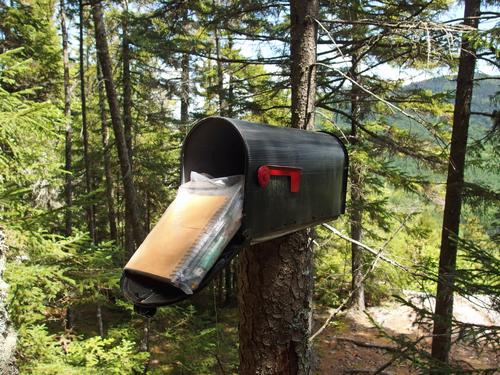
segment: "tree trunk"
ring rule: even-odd
[[[314,129],[314,117],[316,84],[316,34],[317,36],[316,24],[313,18],[318,18],[319,6],[317,0],[300,1],[296,0],[290,0],[291,16],[291,72],[292,120],[291,118],[292,127],[303,129]]]
[[[128,1],[124,0],[124,5],[122,21],[122,54],[123,72],[122,76],[123,92],[123,118],[125,139],[128,151],[129,161],[130,164],[133,168],[133,154],[132,131],[132,126],[133,128],[131,111],[132,107],[132,91],[130,67],[130,48],[128,36]]]
[[[300,231],[277,239],[258,244],[244,250],[240,255],[240,267],[238,281],[240,321],[239,328],[240,375],[260,374],[265,375],[277,374],[290,375],[310,374],[310,347],[309,340],[311,320],[313,280],[313,255],[307,231]]]
[[[473,85],[474,73],[476,61],[476,51],[474,45],[468,41],[468,34],[463,34],[462,39],[453,120],[453,127],[449,160],[441,244],[433,334],[432,349],[432,357],[443,364],[448,362],[451,345],[451,336],[453,309],[453,295],[457,253],[457,239],[459,235],[459,229],[464,177],[465,160]],[[480,12],[480,0],[465,0],[464,24],[477,29],[478,27]],[[433,373],[438,374],[443,372],[437,369]]]
[[[149,233],[151,229],[151,201],[148,190],[145,195],[146,204],[145,221],[145,226],[146,232],[148,232]]]
[[[132,108],[132,91],[130,67],[130,49],[128,37],[128,1],[125,0],[122,19],[122,62],[123,70],[122,74],[123,94],[123,118],[125,139],[128,152],[129,162],[132,173],[133,175],[133,157],[132,116],[131,112]],[[129,257],[134,253],[136,246],[138,247],[141,243],[134,244],[133,226],[130,209],[129,205],[125,201],[125,248]]]
[[[64,0],[60,0],[60,13],[62,40],[63,56],[64,84],[64,106],[65,128],[65,178],[64,193],[66,210],[65,208],[65,236],[72,236],[72,152],[72,130],[71,107],[71,95],[70,82],[69,61],[68,34],[66,20],[65,5]]]
[[[151,322],[151,318],[144,318],[143,336],[141,342],[140,349],[141,351],[149,353],[150,345],[150,334]],[[149,358],[148,357],[144,366],[143,370],[143,374],[147,374],[148,372],[151,359]]]
[[[239,267],[240,269],[239,262],[239,256],[237,256],[232,260],[231,264],[232,268],[232,289],[235,296],[239,295],[238,294],[238,281]]]
[[[350,218],[351,238],[357,241],[361,241],[362,232],[363,198],[362,175],[360,162],[353,160],[350,170],[351,186],[351,201]],[[355,243],[351,243],[351,264],[352,284],[351,282],[352,297],[350,303],[350,307],[356,310],[365,311],[365,298],[363,278],[364,268],[363,253],[359,246]],[[351,92],[351,144],[355,147],[359,142],[357,126],[361,116],[360,95],[360,88],[352,83]],[[350,76],[353,81],[359,82],[359,58],[356,52],[351,57],[351,62]],[[359,4],[357,2],[353,4],[350,20],[356,21]]]
[[[190,91],[189,58],[189,53],[184,53],[182,57],[182,61],[181,63],[182,67],[181,78],[181,114],[180,112],[181,117],[180,119],[183,125],[187,123],[189,119],[189,99]]]
[[[240,375],[266,374],[309,374],[311,370],[311,348],[309,340],[312,312],[313,270],[313,253],[309,230],[304,230],[247,248],[240,254],[240,269],[238,277],[240,322],[239,328],[240,344]],[[319,0],[306,1],[292,0],[290,4],[291,14],[291,41],[292,127],[310,129],[314,126],[314,111],[316,84],[316,25],[314,19],[318,16]]]
[[[98,326],[99,334],[103,339],[104,337],[104,327],[102,315],[102,311],[101,304],[99,303],[97,304],[96,315]]]
[[[108,210],[108,222],[110,234],[110,238],[117,243],[118,237],[118,233],[116,219],[116,215],[113,192],[113,178],[111,170],[110,145],[109,142],[109,128],[107,123],[105,101],[102,75],[100,66],[98,62],[97,67],[98,90],[99,100],[99,104],[101,124],[101,131],[103,151],[103,157],[105,180],[105,184],[106,202]]]
[[[224,290],[225,288],[224,304],[222,305],[226,306],[230,304],[233,299],[234,294],[233,293],[232,287],[233,271],[232,273],[233,266],[232,268],[233,261],[231,261],[226,267],[224,270]]]
[[[228,85],[227,102],[226,106],[227,106],[226,116],[230,118],[234,116],[234,106],[235,102],[234,87],[234,75],[230,70],[230,65],[228,66],[229,70],[229,81]],[[227,47],[229,51],[232,51],[233,47],[233,41],[231,36],[228,37]]]
[[[226,108],[224,88],[223,66],[221,58],[220,47],[220,41],[219,32],[216,27],[214,32],[215,40],[216,53],[217,75],[217,91],[219,102],[219,114],[222,116],[226,116]]]
[[[3,280],[6,263],[6,256],[8,249],[6,244],[3,230],[0,227],[0,311],[0,374],[5,375],[17,375],[18,371],[16,367],[16,350],[17,334],[7,312],[7,302],[8,284]]]
[[[87,195],[91,194],[92,190],[91,177],[91,170],[89,154],[89,146],[88,129],[86,105],[85,78],[84,51],[84,5],[82,0],[79,0],[79,58],[80,91],[81,105],[82,129],[84,158],[85,178],[85,186]],[[93,209],[93,204],[85,203],[86,211],[88,231],[92,242],[95,243],[95,219]]]
[[[360,170],[360,166],[352,163],[350,172],[351,184],[351,207],[350,218],[351,238],[357,241],[361,241],[362,225],[362,211],[361,202],[363,198],[361,185],[362,181]],[[366,308],[365,301],[363,275],[363,264],[364,264],[362,251],[358,245],[352,242],[351,247],[351,267],[352,280],[351,284],[352,296],[350,303],[350,307],[353,309],[362,311]]]
[[[115,139],[120,164],[124,194],[124,198],[126,203],[130,209],[130,214],[134,239],[137,244],[141,244],[145,236],[143,227],[140,217],[138,200],[134,184],[133,178],[123,126],[120,113],[118,100],[115,87],[113,81],[111,61],[108,48],[105,26],[103,18],[101,3],[97,0],[92,0],[92,6],[95,29],[96,47],[100,64],[105,82],[107,97]]]
[[[216,290],[216,302],[218,306],[222,306],[224,303],[224,272],[220,272],[217,276],[217,279],[215,284]]]

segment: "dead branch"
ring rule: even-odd
[[[346,337],[338,336],[333,338],[338,341],[343,341],[351,343],[357,346],[368,348],[372,348],[380,350],[390,351],[394,352],[400,350],[397,347],[388,345],[373,344],[371,343],[350,338]]]
[[[385,262],[403,270],[407,272],[411,272],[409,268],[401,264],[396,261],[385,256],[380,254],[380,252],[366,245],[347,236],[343,234],[335,228],[330,225],[326,223],[322,225],[338,236],[348,241],[356,244],[365,250],[378,257]]]

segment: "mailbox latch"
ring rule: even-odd
[[[293,193],[299,192],[302,168],[283,166],[267,165],[263,165],[258,168],[257,173],[257,177],[259,185],[264,188],[269,184],[271,176],[289,176],[291,181],[290,190]]]

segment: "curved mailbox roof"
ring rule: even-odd
[[[316,224],[336,218],[345,211],[345,202],[348,159],[346,149],[340,140],[332,134],[251,123],[244,121],[220,117],[209,117],[200,121],[191,129],[184,142],[182,152],[182,180],[187,182],[191,171],[202,172],[218,177],[236,174],[245,174],[244,218],[242,224],[241,233],[246,242],[253,243],[260,242]],[[276,166],[300,169],[300,187],[298,192],[290,192],[290,179],[285,176],[271,177],[269,185],[264,188],[258,184],[257,171],[262,166]]]

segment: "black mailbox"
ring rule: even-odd
[[[243,217],[240,229],[214,266],[205,277],[197,291],[201,290],[215,274],[223,268],[242,246],[265,241],[336,218],[345,211],[345,206],[348,160],[347,152],[341,141],[332,134],[265,125],[221,117],[209,117],[198,122],[187,135],[182,148],[182,182],[188,182],[192,171],[206,173],[214,177],[245,175]],[[125,273],[122,279],[122,288],[126,296],[139,306],[157,306],[175,302],[188,297],[184,293],[167,285],[137,277],[128,277]]]
[[[347,151],[338,138],[327,133],[306,131],[296,129],[256,124],[239,120],[216,117],[209,117],[198,122],[189,133],[184,142],[182,152],[182,182],[188,182],[191,171],[204,172],[216,177],[245,174],[244,213],[241,230],[242,240],[248,243],[262,242],[294,231],[337,218],[345,209],[347,166]]]

